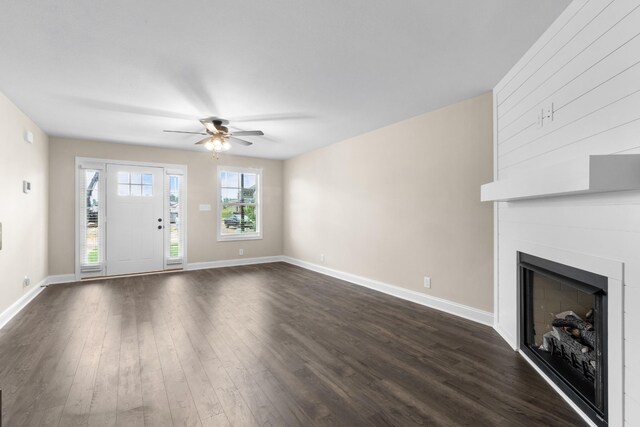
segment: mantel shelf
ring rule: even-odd
[[[591,155],[584,158],[538,170],[526,176],[509,178],[482,185],[481,190],[481,201],[511,201],[572,195],[576,194],[595,193],[629,190],[640,190],[640,154],[626,154],[622,155]]]

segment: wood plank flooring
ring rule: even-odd
[[[566,426],[585,425],[519,355],[513,352],[491,328],[283,263],[122,278],[49,286],[0,332],[0,386],[3,390],[3,426],[307,426],[316,425],[371,426],[383,425],[472,426]]]

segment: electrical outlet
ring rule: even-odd
[[[431,288],[431,278],[427,276],[425,276],[424,279],[424,287],[427,288]]]
[[[243,249],[239,249],[239,255],[244,255],[244,250]]]
[[[325,256],[324,254],[320,254],[320,260],[323,264],[325,260]]]
[[[30,278],[27,276],[25,276],[23,282],[23,288],[25,288],[29,286],[30,286],[31,282],[30,283]]]

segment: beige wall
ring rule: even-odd
[[[22,278],[29,275],[33,286],[48,275],[69,274],[74,272],[74,168],[76,156],[133,161],[184,164],[188,166],[188,259],[190,263],[239,258],[238,249],[244,249],[244,257],[285,255],[443,298],[488,311],[492,310],[492,207],[479,202],[479,185],[492,179],[491,95],[487,94],[285,161],[229,156],[214,161],[207,153],[61,138],[50,139],[6,98],[0,94],[0,138],[3,154],[0,158],[0,188],[3,201],[0,205],[0,220],[3,224],[3,248],[0,252],[0,313],[23,295]],[[216,242],[215,210],[203,213],[197,209],[200,204],[210,204],[215,208],[216,168],[217,164],[264,168],[264,239],[255,241]],[[34,145],[25,143],[22,136],[26,128],[36,135]],[[31,180],[33,189],[29,196],[22,193],[22,179]],[[432,289],[422,287],[423,275],[432,276]]]
[[[282,161],[225,155],[214,161],[209,153],[70,139],[52,137],[50,141],[49,163],[50,167],[49,180],[50,196],[49,268],[52,275],[73,273],[75,268],[74,259],[75,244],[74,235],[74,191],[75,156],[119,160],[188,165],[188,183],[187,254],[189,263],[278,255],[282,254]],[[217,165],[224,165],[263,168],[263,239],[259,240],[227,242],[218,242],[216,238],[216,183]],[[211,204],[212,211],[199,211],[199,204]],[[240,248],[244,249],[243,257],[238,254]]]
[[[285,161],[284,170],[284,255],[453,301],[487,311],[493,311],[493,222],[492,205],[480,203],[480,185],[492,180],[492,95],[488,93]],[[432,289],[423,288],[424,275],[432,276]],[[325,255],[324,264],[320,260],[320,253]]]
[[[47,161],[48,141],[46,135],[4,95],[0,93],[0,219],[2,225],[3,243],[0,252],[0,313],[29,291],[47,276],[47,190]],[[34,133],[34,144],[26,143],[23,136],[26,129]],[[22,180],[31,181],[32,189],[28,195],[22,192]],[[31,286],[23,290],[22,282],[26,275],[31,279]]]

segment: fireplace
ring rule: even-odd
[[[607,426],[607,388],[607,277],[531,255],[519,252],[519,271],[521,312],[520,317],[521,332],[520,349],[597,425]]]

